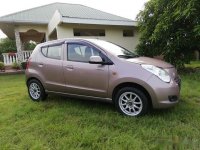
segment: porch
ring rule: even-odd
[[[46,33],[45,31],[33,26],[32,27],[22,28],[15,28],[14,31],[14,36],[8,37],[11,39],[15,39],[16,43],[17,52],[12,52],[2,53],[2,55],[1,57],[5,66],[7,66],[11,65],[15,62],[19,64],[22,62],[26,61],[30,56],[32,52],[32,50],[24,49],[27,48],[27,43],[32,42],[36,44],[38,44],[46,41]]]

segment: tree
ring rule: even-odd
[[[200,1],[198,0],[151,0],[145,4],[145,9],[138,14],[137,19],[139,23],[139,27],[141,35],[139,45],[137,46],[137,50],[138,54],[152,57],[158,55],[163,55],[165,60],[173,64],[177,67],[183,67],[184,63],[188,63],[191,60],[194,50],[199,50],[200,48]]]

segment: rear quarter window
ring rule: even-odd
[[[62,46],[60,45],[55,46],[43,47],[41,49],[42,54],[46,57],[54,59],[61,59],[61,54]]]
[[[41,50],[42,54],[45,56],[47,56],[47,52],[48,48],[47,47],[43,47]]]
[[[61,46],[60,45],[58,46],[54,46],[48,47],[47,53],[47,57],[55,59],[61,59]]]

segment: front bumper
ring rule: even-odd
[[[166,83],[162,81],[157,77],[153,75],[148,81],[148,83],[151,87],[151,95],[153,108],[166,108],[174,106],[179,102],[180,91],[181,87],[181,81],[179,77],[177,75],[177,78],[173,79],[170,83]]]

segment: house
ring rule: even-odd
[[[95,9],[82,5],[77,4],[57,3],[54,3],[46,5],[26,10],[15,13],[0,17],[0,27],[3,32],[10,38],[16,40],[17,49],[18,53],[24,51],[24,43],[28,42],[31,40],[39,43],[41,42],[58,39],[65,38],[96,38],[106,40],[111,42],[116,43],[130,50],[134,50],[138,42],[137,22],[132,20],[121,17],[111,14]],[[28,51],[26,55],[30,55]],[[8,56],[4,56],[5,60]]]

